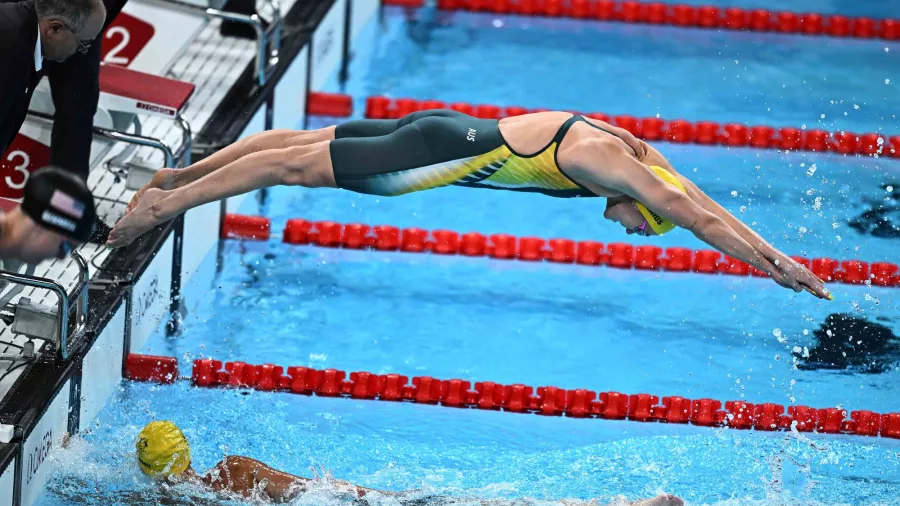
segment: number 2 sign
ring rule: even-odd
[[[32,172],[42,167],[49,165],[50,159],[50,147],[21,134],[17,134],[11,145],[0,160],[0,197],[15,199],[21,199],[24,195],[24,188]]]
[[[155,33],[153,26],[146,22],[121,11],[103,35],[102,59],[104,63],[127,67],[148,43]]]

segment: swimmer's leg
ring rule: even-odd
[[[334,180],[338,187],[361,193],[392,196],[449,185],[473,176],[487,165],[500,160],[500,149],[504,144],[496,120],[483,120],[452,111],[421,111],[397,120],[399,127],[389,134],[375,137],[341,137],[343,125],[336,130],[336,139],[329,144]],[[363,133],[391,127],[388,123],[359,123],[351,126],[353,133]]]
[[[148,187],[130,212],[119,221],[109,236],[109,246],[124,247],[151,228],[197,206],[271,186],[292,185],[311,187],[338,187],[362,193],[390,196],[443,186],[475,178],[506,158],[508,153],[496,120],[484,120],[462,115],[458,117],[439,116],[419,118],[385,136],[361,138],[348,138],[253,152],[209,172],[193,181],[169,190]]]
[[[166,190],[173,190],[189,184],[228,164],[250,154],[273,149],[281,149],[309,145],[334,139],[335,125],[320,129],[312,130],[298,130],[280,129],[260,132],[239,140],[203,159],[183,169],[165,168],[158,171],[149,183],[139,190],[133,197],[126,210],[127,212],[134,208],[148,189],[155,188]]]
[[[407,125],[424,118],[437,117],[464,119],[471,117],[457,111],[441,109],[414,112],[398,119],[386,119],[382,120],[370,119],[350,121],[337,126],[334,132],[334,139],[376,137],[388,135]]]
[[[206,158],[173,174],[160,174],[161,177],[167,176],[172,179],[172,184],[167,189],[172,189],[186,185],[213,171],[249,154],[266,150],[305,146],[338,138],[361,137],[371,137],[387,135],[412,122],[429,117],[470,118],[464,114],[450,110],[429,110],[415,112],[396,120],[358,120],[314,130],[296,130],[282,129],[266,131],[251,135],[234,143]]]

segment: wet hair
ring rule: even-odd
[[[80,31],[86,24],[91,15],[97,10],[104,6],[101,0],[35,0],[35,8],[39,19],[55,19],[60,21],[75,32]]]

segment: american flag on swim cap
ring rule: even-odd
[[[65,213],[74,218],[79,219],[83,216],[85,209],[84,203],[76,200],[69,195],[59,190],[55,190],[50,201],[50,205],[62,212]]]

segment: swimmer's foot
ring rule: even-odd
[[[174,190],[176,169],[163,168],[157,171],[148,183],[143,187],[137,191],[129,203],[126,209],[126,214],[135,209],[143,196],[148,189],[157,188],[163,190]]]
[[[683,506],[684,504],[683,500],[673,495],[667,494],[663,494],[651,499],[641,500],[631,503],[634,506]]]
[[[161,211],[161,203],[166,197],[170,193],[156,188],[149,188],[144,193],[140,200],[134,208],[119,220],[110,232],[107,243],[108,247],[118,248],[126,246],[155,226],[172,218]]]

